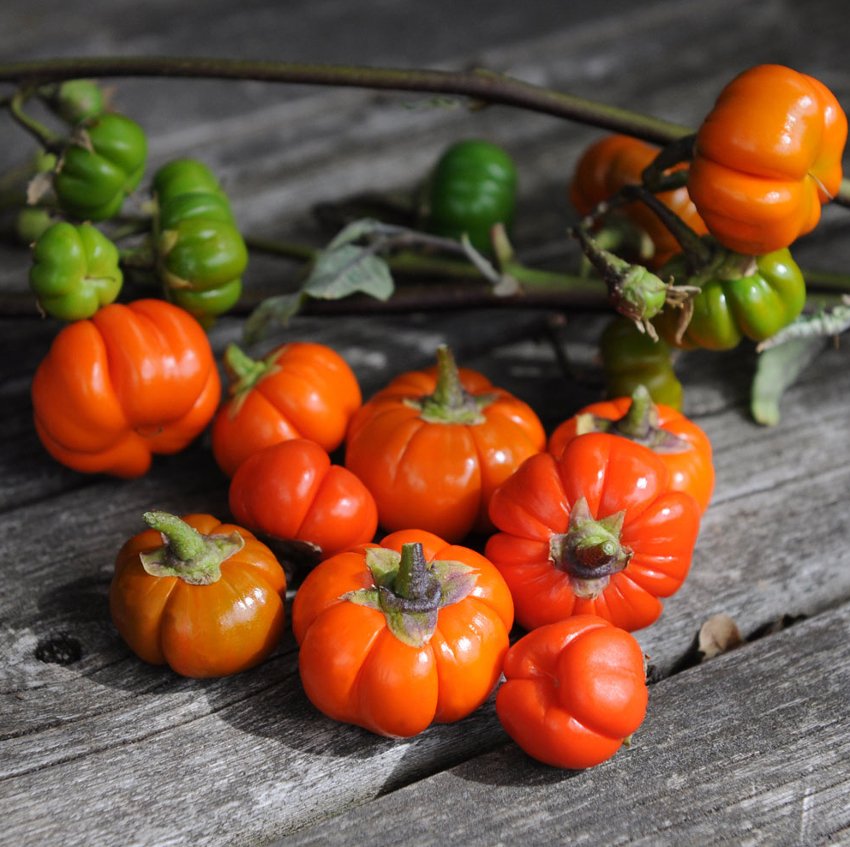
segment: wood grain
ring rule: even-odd
[[[511,744],[334,818],[320,826],[277,841],[274,845],[415,844],[424,847],[443,844],[486,845],[516,843],[539,845],[556,843],[662,845],[738,844],[813,845],[847,843],[850,821],[847,722],[850,717],[850,646],[847,639],[850,611],[846,606],[677,675],[652,687],[648,716],[630,746],[602,765],[584,772],[561,771],[535,762]]]
[[[140,663],[120,641],[107,616],[106,597],[115,553],[148,507],[226,512],[226,485],[203,438],[183,455],[159,459],[150,475],[130,483],[75,474],[51,462],[30,426],[29,379],[57,328],[25,307],[27,253],[0,246],[0,303],[19,309],[18,317],[0,318],[0,549],[4,577],[0,587],[0,845],[219,845],[268,843],[293,832],[292,843],[493,843],[796,844],[847,843],[848,600],[850,596],[847,441],[848,348],[829,349],[783,399],[781,425],[767,431],[750,422],[747,411],[752,352],[685,354],[676,363],[687,390],[686,409],[706,429],[715,447],[717,490],[702,527],[691,575],[657,624],[637,635],[653,666],[652,710],[632,749],[587,774],[565,774],[538,767],[506,741],[490,702],[467,720],[400,743],[328,721],[313,710],[301,690],[291,634],[264,665],[232,679],[198,682]],[[849,20],[838,0],[760,2],[656,0],[643,4],[540,1],[489,4],[403,3],[298,0],[285,7],[264,0],[167,3],[93,0],[84,16],[64,14],[65,4],[10,1],[0,6],[0,52],[13,58],[112,52],[211,54],[451,67],[482,64],[537,82],[694,125],[731,74],[758,61],[784,62],[820,77],[850,106],[850,77],[843,71]],[[245,230],[320,244],[330,236],[311,213],[311,206],[373,189],[411,190],[447,142],[473,133],[499,140],[516,156],[521,169],[520,211],[515,241],[528,260],[564,270],[573,267],[577,253],[564,234],[572,215],[564,192],[575,158],[597,131],[506,109],[439,108],[410,96],[235,83],[116,80],[116,105],[140,119],[151,136],[152,168],[174,156],[198,155],[220,172]],[[297,319],[262,345],[303,337],[331,344],[349,359],[368,396],[395,372],[429,363],[438,343],[449,340],[462,364],[476,367],[535,406],[549,429],[602,391],[595,342],[605,317],[570,312],[560,334],[571,372],[556,358],[543,312],[475,312],[366,319]],[[731,614],[748,637],[788,615],[812,619],[681,674],[700,624],[716,611]],[[828,209],[821,227],[798,245],[801,263],[833,272],[850,260],[845,209]],[[252,291],[286,290],[296,283],[296,266],[255,256],[246,283]],[[0,148],[0,168],[19,160],[31,148],[25,136],[9,129]],[[216,352],[242,333],[239,318],[227,318],[211,334]]]

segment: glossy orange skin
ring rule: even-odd
[[[204,535],[239,533],[245,540],[244,547],[221,564],[221,579],[209,585],[191,585],[178,577],[149,575],[138,558],[140,553],[156,549],[163,544],[159,531],[149,529],[128,540],[119,551],[109,597],[112,619],[121,636],[140,658],[152,664],[168,664],[176,673],[189,677],[219,677],[242,671],[259,663],[271,653],[279,641],[285,621],[284,602],[286,583],[284,571],[271,551],[248,531],[232,524],[223,524],[211,515],[194,514],[183,517],[184,521]]]
[[[535,412],[524,402],[491,384],[485,376],[473,370],[459,368],[460,379],[466,391],[473,395],[491,395],[495,399],[483,409],[483,424],[452,424],[427,422],[406,400],[418,400],[431,394],[436,387],[436,369],[403,373],[366,403],[352,420],[346,444],[345,465],[365,483],[377,501],[380,524],[389,531],[415,527],[434,532],[450,541],[459,541],[472,531],[491,530],[487,509],[492,492],[529,456],[545,449],[545,432]]]
[[[587,215],[601,202],[610,198],[626,185],[641,184],[641,175],[659,153],[659,148],[630,136],[612,135],[605,137],[588,147],[577,164],[570,190],[570,200],[581,215]],[[659,267],[675,254],[681,252],[681,246],[660,219],[644,203],[634,202],[621,207],[621,211],[634,223],[646,232],[655,246],[655,253],[649,263],[651,267]],[[707,234],[707,229],[690,198],[687,187],[657,194],[658,199],[685,221],[699,235]]]
[[[498,681],[513,619],[513,604],[506,584],[491,563],[471,549],[450,544],[428,532],[410,529],[386,536],[380,546],[399,551],[404,543],[421,542],[427,562],[435,559],[459,561],[475,569],[477,584],[466,598],[440,609],[436,628],[429,642],[418,648],[403,643],[391,633],[382,612],[340,598],[347,592],[375,586],[364,559],[367,546],[329,558],[312,570],[296,594],[292,612],[292,628],[300,647],[299,666],[303,686],[312,704],[332,719],[358,725],[380,735],[409,738],[433,724],[457,721],[481,706]]]
[[[332,464],[326,451],[314,442],[303,439],[293,439],[269,446],[250,456],[240,465],[230,483],[229,494],[230,509],[237,521],[250,528],[279,538],[297,540],[317,545],[324,559],[347,548],[372,541],[377,527],[377,509],[373,497],[360,480],[345,468]]]
[[[591,432],[568,443],[558,460],[550,452],[531,457],[494,494],[489,512],[499,532],[489,538],[484,552],[506,579],[514,599],[517,621],[528,630],[580,614],[595,614],[630,632],[645,627],[657,620],[663,609],[660,598],[669,597],[681,587],[688,573],[699,527],[700,509],[692,495],[669,489],[670,474],[663,462],[648,449],[619,436]],[[610,576],[607,586],[595,597],[578,597],[568,573],[556,567],[549,553],[552,536],[567,532],[571,507],[584,496],[594,519],[625,511],[621,540],[634,554],[624,569]]]
[[[744,254],[762,255],[788,246],[815,227],[820,219],[821,206],[837,193],[842,179],[842,156],[847,134],[847,119],[834,95],[819,80],[780,65],[760,65],[743,72],[726,86],[698,130],[688,189],[711,233],[725,247]]]
[[[681,452],[667,452],[655,451],[670,473],[670,489],[691,493],[703,513],[707,507],[714,489],[715,475],[712,457],[712,447],[707,435],[700,427],[674,408],[661,404],[655,404],[658,416],[658,426],[686,442],[688,449]],[[629,411],[632,401],[630,397],[621,397],[591,404],[583,408],[574,416],[561,423],[551,434],[548,444],[548,451],[558,458],[568,443],[578,437],[577,428],[580,416],[587,414],[609,420],[619,420]]]
[[[255,385],[242,395],[232,397],[222,405],[215,417],[212,429],[212,447],[215,459],[224,473],[231,477],[241,462],[253,453],[269,445],[294,438],[305,438],[316,442],[328,452],[335,450],[343,441],[350,418],[361,405],[362,395],[355,375],[345,360],[332,349],[324,345],[310,342],[291,342],[276,349],[271,355],[274,365]]]
[[[592,767],[611,757],[644,720],[648,699],[642,651],[632,636],[601,618],[591,615],[579,615],[561,622],[538,628],[524,637],[509,649],[504,662],[505,681],[499,689],[496,699],[497,714],[506,731],[523,750],[535,759],[555,767],[577,769]]]
[[[189,313],[163,300],[139,300],[128,305],[112,304],[100,309],[91,319],[74,322],[62,328],[33,377],[32,394],[36,432],[48,452],[61,463],[83,473],[106,473],[125,478],[137,477],[148,471],[154,453],[170,454],[182,450],[205,428],[213,416],[220,399],[220,382],[213,354],[203,329]]]

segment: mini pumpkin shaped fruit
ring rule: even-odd
[[[595,766],[610,758],[644,721],[648,700],[644,658],[639,644],[630,634],[595,615],[580,615],[533,630],[511,646],[503,664],[506,680],[499,688],[496,698],[496,711],[502,725],[515,742],[529,755],[543,763],[562,768],[579,769]]]
[[[509,231],[514,218],[517,180],[516,168],[509,154],[499,146],[487,141],[470,139],[455,143],[445,150],[438,161],[429,179],[427,223],[433,232],[445,236],[458,239],[465,235],[476,249],[485,253],[492,252],[491,229],[499,223]]]
[[[153,179],[153,189],[156,200],[155,235],[154,241],[158,272],[170,299],[194,315],[206,325],[235,305],[242,293],[242,276],[248,263],[248,252],[226,196],[214,175],[203,163],[189,159],[180,159],[168,163],[158,170]]]
[[[315,442],[330,453],[342,443],[351,417],[361,405],[362,397],[357,379],[347,362],[329,346],[308,342],[291,342],[276,348],[261,361],[253,360],[235,345],[229,345],[224,354],[225,368],[230,376],[229,397],[216,414],[212,429],[212,448],[215,459],[224,473],[231,477],[241,462],[253,453],[269,445],[294,438],[305,438]]]
[[[478,708],[490,694],[499,678],[513,620],[513,605],[507,585],[490,562],[471,549],[450,544],[430,533],[409,529],[389,535],[382,542],[339,554],[319,564],[307,577],[296,594],[292,614],[293,631],[300,646],[299,669],[306,694],[316,708],[334,720],[355,724],[381,735],[401,738],[415,735],[434,723],[456,722]]]
[[[793,321],[804,308],[806,297],[806,286],[802,272],[787,249],[780,249],[758,256],[743,255],[720,248],[710,237],[703,240],[709,247],[709,261],[691,274],[682,256],[674,257],[660,272],[684,284],[695,285],[700,289],[692,301],[692,310],[687,311],[666,309],[653,321],[659,332],[668,343],[678,347],[723,350],[735,348],[745,337],[757,342],[768,338]]]
[[[59,332],[33,377],[32,394],[36,432],[48,452],[58,461],[75,470],[88,473],[105,473],[128,478],[140,476],[148,471],[153,455],[180,452],[205,429],[215,412],[220,398],[220,379],[207,336],[196,320],[183,310],[162,300],[139,300],[126,305],[113,303],[98,310],[91,318],[70,323]]]
[[[327,558],[345,549],[372,541],[377,527],[377,510],[373,497],[360,480],[346,468],[332,464],[326,451],[313,442],[303,439],[291,439],[265,448],[253,454],[240,464],[230,483],[229,494],[230,509],[237,520],[252,529],[279,539],[298,541],[316,548],[321,558]]]
[[[633,137],[624,135],[608,135],[590,145],[583,153],[577,164],[569,192],[570,200],[581,215],[588,215],[602,202],[609,199],[625,186],[640,184],[643,171],[653,162],[661,149]],[[654,249],[648,265],[656,269],[682,250],[675,237],[656,214],[644,204],[637,200],[618,208],[617,212],[644,231],[651,241]],[[697,234],[706,234],[707,230],[688,194],[686,186],[657,194],[658,200],[687,223]]]
[[[117,247],[94,226],[87,224],[76,226],[66,222],[58,222],[49,226],[38,238],[33,248],[33,262],[29,275],[30,288],[36,296],[40,307],[49,315],[67,321],[89,318],[100,308],[113,302],[121,290],[123,279]]]
[[[151,528],[129,539],[119,551],[110,591],[111,618],[123,639],[142,660],[154,664],[167,664],[176,672],[187,677],[215,677],[233,674],[258,664],[276,648],[284,626],[285,573],[272,552],[248,531],[232,524],[223,524],[211,515],[193,514],[181,518],[162,512],[149,512],[143,517]]]
[[[64,151],[56,168],[53,185],[57,199],[63,211],[81,220],[101,221],[112,217],[118,213],[128,195],[138,187],[143,175],[147,157],[147,140],[143,129],[134,121],[122,115],[107,112],[97,116],[91,121],[80,125],[86,136],[83,140],[73,138]]]
[[[603,330],[600,340],[600,353],[605,379],[607,397],[612,398],[631,394],[638,385],[645,385],[654,401],[676,409],[681,409],[683,402],[683,388],[673,368],[671,349],[665,341],[653,338],[646,332],[641,332],[632,320],[616,315]]]
[[[64,121],[73,126],[83,121],[95,119],[106,111],[108,96],[96,81],[83,79],[69,80],[50,86],[43,87],[41,97],[46,106]]]
[[[545,449],[545,432],[536,414],[526,403],[494,385],[479,372],[458,368],[448,347],[438,349],[438,367],[401,374],[371,398],[352,419],[346,442],[345,465],[363,481],[375,497],[381,526],[391,531],[413,526],[434,532],[451,541],[459,541],[470,532],[491,530],[487,509],[491,493],[529,456]]]
[[[649,448],[664,462],[670,472],[670,488],[691,494],[704,512],[707,507],[714,487],[715,474],[712,459],[712,447],[707,435],[699,426],[673,407],[653,403],[646,386],[639,385],[629,397],[621,397],[588,405],[558,426],[550,437],[547,450],[557,457],[572,440],[590,432],[606,432],[626,438]]]
[[[513,595],[518,623],[528,630],[579,614],[595,614],[630,632],[651,625],[663,611],[661,599],[673,595],[682,585],[689,570],[699,527],[700,509],[692,495],[670,489],[670,473],[662,460],[646,447],[608,433],[588,433],[569,442],[558,459],[547,452],[530,457],[493,495],[489,512],[498,531],[486,543],[485,554],[505,577]]]
[[[748,68],[726,85],[697,132],[688,184],[689,194],[712,235],[727,248],[747,255],[763,255],[789,246],[799,237],[811,231],[819,222],[822,206],[836,195],[842,179],[842,158],[848,127],[846,115],[832,92],[817,79],[780,65],[768,64]]]

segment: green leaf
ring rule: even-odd
[[[344,227],[331,241],[324,252],[332,252],[339,248],[352,243],[366,236],[385,229],[385,224],[375,219],[369,218],[364,218],[353,221]]]
[[[275,296],[265,299],[247,318],[243,331],[243,335],[246,343],[250,344],[259,340],[264,336],[269,325],[276,322],[285,325],[300,310],[306,295],[300,291],[294,293]]]
[[[393,294],[394,283],[387,263],[367,248],[347,244],[331,250],[322,251],[317,257],[311,272],[302,289],[303,294],[314,298],[331,300],[340,299],[355,293],[363,293],[381,300],[386,300]]]
[[[762,352],[758,357],[756,371],[751,390],[751,414],[757,423],[768,426],[778,425],[780,418],[779,403],[786,389],[791,386],[802,371],[812,362],[825,346],[825,339],[818,337],[792,339]]]

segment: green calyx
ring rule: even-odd
[[[673,433],[660,427],[658,410],[646,386],[639,383],[632,392],[629,409],[623,417],[613,420],[587,413],[579,414],[577,422],[577,435],[593,432],[601,432],[619,435],[659,453],[667,453],[682,452],[688,449],[688,443]]]
[[[123,275],[119,265],[119,254],[114,244],[91,224],[77,226],[64,222],[58,222],[48,227],[38,239],[33,248],[33,261],[29,276],[30,287],[44,311],[54,317],[69,321],[89,318],[101,307],[114,301],[122,287]]]
[[[430,423],[478,425],[486,421],[482,410],[493,401],[493,395],[482,395],[474,396],[465,390],[461,382],[459,371],[451,350],[444,344],[437,349],[437,381],[433,393],[422,398],[407,400],[408,404],[419,409],[421,418]]]
[[[370,548],[366,554],[366,564],[372,575],[375,587],[346,593],[341,599],[378,610],[384,614],[388,627],[395,637],[409,646],[419,648],[429,641],[436,627],[439,611],[443,607],[460,601],[471,593],[476,583],[476,575],[472,568],[458,561],[442,560],[425,561],[422,543],[403,544],[401,552],[379,547]]]
[[[255,386],[264,378],[274,372],[276,368],[274,352],[264,360],[254,360],[236,344],[231,342],[224,351],[223,362],[229,378],[228,392],[231,396],[238,397],[243,396]]]
[[[654,336],[655,332],[650,320],[660,314],[666,303],[680,307],[694,291],[684,287],[677,289],[665,282],[642,265],[630,263],[601,247],[595,238],[591,237],[581,225],[571,231],[578,240],[586,259],[600,275],[608,290],[609,301],[620,314],[630,319],[641,329]]]
[[[621,543],[620,539],[625,515],[624,510],[598,520],[592,516],[585,498],[581,498],[574,504],[570,514],[570,523],[566,533],[552,536],[550,543],[550,557],[554,566],[568,574],[574,593],[579,597],[594,598],[604,590],[613,574],[623,570],[631,559],[632,550]]]
[[[163,534],[164,545],[152,551],[140,553],[140,560],[147,574],[159,577],[178,577],[191,585],[210,585],[221,578],[221,564],[244,547],[244,538],[237,532],[227,535],[204,535],[179,518],[167,512],[146,512],[143,517],[147,525]]]

